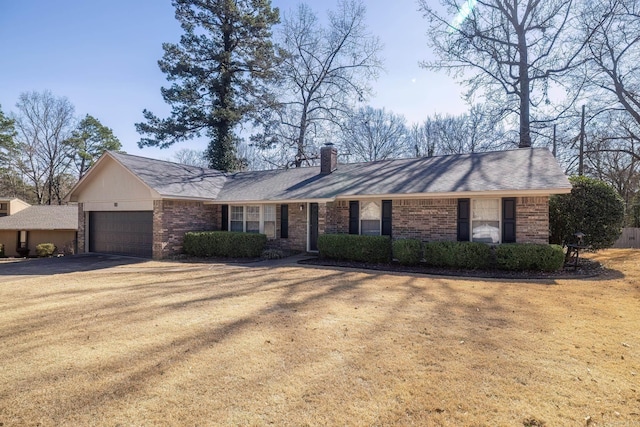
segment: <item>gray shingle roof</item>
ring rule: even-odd
[[[109,152],[115,159],[141,179],[144,183],[164,197],[190,198],[201,199],[215,199],[225,183],[225,174],[215,170],[197,167],[114,152]]]
[[[0,230],[78,230],[78,207],[74,205],[67,206],[47,205],[45,206],[30,206],[10,216],[0,217]]]
[[[223,202],[330,199],[349,196],[470,193],[500,191],[520,192],[525,191],[562,192],[571,189],[571,185],[553,156],[547,148],[533,148],[481,153],[466,154],[348,164],[339,164],[337,170],[327,175],[320,175],[320,167],[315,167],[225,174],[215,170],[190,166],[125,154],[109,152],[115,159],[163,197],[191,198]]]
[[[216,197],[216,201],[230,202],[241,201],[296,200],[311,199],[332,199],[340,196],[410,194],[437,194],[466,192],[511,191],[515,192],[536,190],[547,191],[569,190],[571,185],[553,156],[546,148],[534,148],[482,153],[441,156],[426,158],[392,160],[353,164],[339,164],[337,170],[327,175],[319,175],[319,167],[301,168],[282,171],[242,172],[229,175],[223,189]]]

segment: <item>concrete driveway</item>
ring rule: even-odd
[[[19,276],[42,276],[75,272],[99,270],[117,266],[142,263],[150,261],[146,259],[102,254],[83,254],[77,255],[52,258],[42,258],[10,259],[0,260],[0,280],[5,280]]]

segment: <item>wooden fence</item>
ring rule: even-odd
[[[623,228],[622,233],[618,240],[614,243],[613,248],[640,248],[640,228]]]

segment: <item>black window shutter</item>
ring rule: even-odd
[[[457,231],[457,241],[470,241],[470,199],[458,199]]]
[[[516,243],[516,198],[502,198],[502,243]]]
[[[349,201],[349,234],[359,234],[359,201]]]
[[[284,238],[288,238],[288,204],[282,204],[280,208],[281,212],[280,237],[284,239]]]
[[[382,235],[386,235],[391,236],[392,234],[392,200],[382,200]]]
[[[228,231],[229,227],[229,205],[222,205],[221,208],[222,213],[221,216],[222,216],[221,223],[221,230],[224,231]]]

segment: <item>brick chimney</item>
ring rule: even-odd
[[[320,172],[323,176],[329,174],[337,168],[337,150],[332,143],[327,143],[320,149]]]

